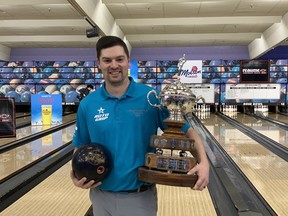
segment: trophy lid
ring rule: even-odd
[[[187,98],[193,100],[191,101],[196,100],[196,96],[189,87],[188,88],[185,84],[181,83],[179,79],[177,79],[177,81],[173,83],[171,83],[165,86],[163,90],[161,91],[159,96],[161,97],[170,95],[171,96],[175,96]]]
[[[173,83],[167,84],[157,96],[156,91],[150,91],[147,95],[147,99],[150,105],[160,108],[162,104],[163,106],[167,107],[170,112],[174,112],[176,117],[181,112],[182,115],[185,115],[193,111],[194,104],[200,99],[202,99],[204,103],[204,98],[202,97],[196,97],[196,96],[192,91],[185,83],[181,83],[180,80],[180,73],[185,62],[186,62],[185,55],[185,54],[179,59],[178,68],[178,75],[177,80]],[[157,97],[155,98],[161,99],[161,105],[152,104],[151,103],[149,99],[149,94],[153,94]]]
[[[185,98],[192,99],[192,101],[196,100],[196,96],[192,93],[192,90],[184,84],[180,82],[180,73],[182,70],[184,64],[186,63],[185,54],[182,55],[184,56],[180,58],[178,62],[178,68],[177,81],[173,83],[166,85],[162,91],[160,93],[160,97],[166,95],[176,96],[180,97],[182,96]]]

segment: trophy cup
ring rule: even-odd
[[[180,82],[180,74],[185,61],[185,53],[182,58],[179,59],[178,66],[178,75],[177,80],[173,83],[166,85],[162,91],[161,91],[158,96],[155,90],[151,90],[147,95],[147,99],[149,104],[160,109],[164,106],[168,109],[170,114],[168,118],[164,120],[165,123],[168,127],[162,135],[153,135],[150,139],[150,146],[156,148],[156,153],[147,153],[145,156],[145,166],[138,168],[138,179],[145,182],[176,186],[193,187],[197,180],[197,175],[189,175],[186,173],[197,164],[197,155],[194,146],[194,140],[187,138],[181,128],[185,125],[188,115],[192,113],[195,104],[201,99],[205,103],[204,98],[200,96],[196,97],[186,85]],[[161,100],[161,104],[152,104],[149,99],[151,95]]]

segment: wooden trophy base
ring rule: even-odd
[[[151,136],[150,142],[150,146],[156,148],[158,151],[158,153],[147,153],[145,160],[145,166],[138,168],[138,180],[146,182],[174,186],[193,187],[198,179],[197,175],[188,175],[187,172],[191,169],[197,164],[197,160],[194,156],[195,149],[194,146],[194,140],[186,137],[184,133],[181,129],[185,124],[184,120],[177,121],[168,119],[163,121],[168,127],[161,136],[155,135]],[[172,153],[177,151],[181,154],[175,155]],[[166,151],[170,152],[170,154],[162,154]],[[186,152],[190,152],[192,155],[188,156]]]
[[[138,170],[138,179],[145,182],[161,184],[166,185],[174,186],[189,187],[193,187],[195,184],[197,180],[197,175],[191,175],[180,173],[170,173],[162,171],[157,170],[153,170],[146,167],[140,167]]]

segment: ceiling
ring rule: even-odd
[[[45,47],[70,48],[94,48],[98,37],[86,38],[86,30],[96,25],[101,35],[112,34],[124,37],[128,41],[132,48],[154,47],[205,46],[248,45],[258,39],[274,25],[283,22],[283,15],[288,16],[288,0],[282,0],[167,0],[77,0],[0,0],[0,44],[10,48],[41,48]],[[266,50],[279,45],[288,45],[288,27],[280,39],[273,35],[274,41],[265,48]]]

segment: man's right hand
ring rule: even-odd
[[[86,182],[87,180],[87,178],[83,177],[82,179],[78,180],[75,176],[73,170],[71,170],[70,175],[71,178],[74,185],[77,187],[84,189],[88,189],[97,187],[102,184],[100,183],[102,182],[98,182],[96,183],[94,182],[96,181],[92,180],[88,182]]]

